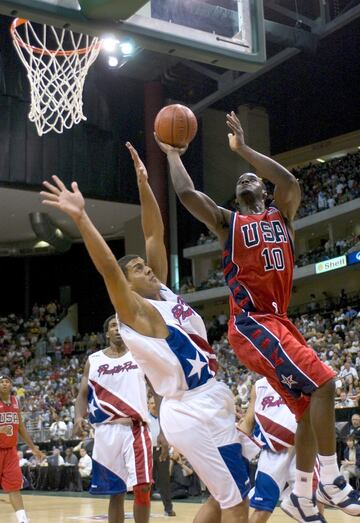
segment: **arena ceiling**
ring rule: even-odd
[[[7,249],[11,250],[13,242],[19,242],[23,245],[37,239],[31,225],[29,214],[39,212],[48,214],[54,224],[73,240],[79,239],[79,233],[71,219],[59,211],[45,206],[41,202],[41,198],[38,192],[0,187],[0,256],[5,254]],[[86,204],[88,213],[104,237],[108,239],[123,237],[124,233],[123,227],[125,222],[134,218],[140,214],[140,209],[138,205],[134,205],[115,202],[109,202],[91,199],[87,199]]]

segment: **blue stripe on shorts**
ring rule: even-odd
[[[237,486],[238,486],[240,492],[243,499],[246,498],[250,490],[250,485],[248,460],[245,459],[242,455],[242,447],[240,443],[231,444],[219,447],[218,449]]]
[[[96,495],[100,494],[105,495],[121,494],[127,492],[127,488],[126,483],[122,479],[107,468],[99,463],[93,459],[92,464],[93,464],[92,473],[92,479],[89,491],[92,494]]]
[[[280,496],[280,491],[278,486],[274,480],[267,474],[263,472],[259,471],[256,477],[254,493],[250,500],[250,507],[262,511],[273,512],[276,506]]]

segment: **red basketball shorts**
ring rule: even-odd
[[[307,345],[305,340],[289,319],[269,314],[244,313],[231,317],[229,321],[228,337],[230,344],[241,363],[249,369],[266,377],[272,386],[283,398],[299,421],[309,404],[311,395],[315,390],[328,381],[334,378],[335,373],[319,359],[314,350]]]
[[[21,470],[19,464],[19,460],[16,447],[9,448],[0,448],[0,485],[2,489],[6,492],[13,492],[17,491],[21,489],[23,484],[23,479]]]

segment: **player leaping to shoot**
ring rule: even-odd
[[[139,366],[146,374],[156,393],[163,398],[160,411],[160,423],[166,439],[186,457],[221,507],[221,523],[248,523],[248,507],[247,496],[250,486],[246,465],[242,457],[240,436],[235,427],[235,412],[234,399],[228,387],[215,379],[217,367],[216,358],[207,341],[206,329],[202,318],[178,296],[166,287],[167,271],[167,259],[163,236],[164,228],[159,207],[148,182],[146,169],[132,146],[127,144],[134,161],[140,195],[142,224],[145,240],[147,262],[137,255],[128,255],[117,261],[109,248],[86,214],[85,203],[76,183],[72,182],[72,192],[57,178],[53,177],[54,184],[44,182],[47,192],[41,192],[45,203],[67,213],[78,227],[90,255],[98,271],[103,277],[110,297],[118,316],[121,337]],[[204,506],[196,522],[209,523],[214,522],[213,506]]]
[[[158,141],[159,146],[167,155],[173,186],[180,200],[190,213],[206,225],[218,238],[223,250],[223,266],[225,278],[230,290],[230,317],[228,333],[229,341],[240,361],[248,368],[266,377],[275,390],[283,397],[298,420],[296,436],[296,474],[294,490],[290,497],[282,503],[282,508],[297,521],[318,523],[324,521],[312,498],[312,477],[317,450],[321,466],[319,487],[317,493],[319,501],[337,507],[351,515],[360,515],[360,503],[357,495],[339,472],[336,456],[334,394],[334,374],[317,356],[287,317],[287,310],[291,294],[294,261],[293,252],[294,229],[293,221],[300,203],[301,196],[299,184],[292,174],[278,163],[246,146],[243,129],[235,113],[227,114],[226,122],[231,132],[228,136],[230,149],[252,165],[259,174],[247,173],[240,175],[236,184],[236,198],[238,213],[220,207],[204,193],[197,191],[179,156],[187,149],[177,149]],[[269,207],[264,206],[267,196],[265,186],[261,178],[266,178],[275,185],[274,200]]]

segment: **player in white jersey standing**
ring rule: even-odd
[[[97,495],[110,495],[108,514],[109,523],[124,523],[124,498],[128,489],[132,487],[134,494],[133,517],[136,523],[148,523],[150,514],[150,492],[152,477],[152,449],[151,436],[147,426],[148,418],[146,385],[144,375],[120,336],[115,315],[105,321],[104,330],[109,346],[90,355],[85,365],[84,372],[75,406],[74,434],[81,437],[87,413],[90,423],[95,427],[92,476],[90,493]]]
[[[53,177],[53,184],[43,182],[47,190],[41,193],[46,203],[68,214],[78,227],[90,255],[97,269],[103,277],[113,304],[118,316],[121,336],[141,368],[145,370],[157,394],[163,397],[160,413],[160,422],[168,442],[185,455],[220,507],[222,523],[248,523],[248,504],[247,497],[250,486],[246,464],[242,456],[240,438],[235,428],[235,413],[234,398],[226,385],[215,380],[216,359],[207,341],[206,330],[202,318],[163,284],[167,278],[167,256],[163,238],[164,228],[159,207],[148,182],[146,169],[131,145],[127,144],[134,161],[140,196],[143,229],[145,238],[147,261],[136,255],[125,257],[118,263],[107,245],[86,214],[84,200],[75,181],[70,192],[57,177]],[[211,503],[202,509],[202,522],[211,522],[214,516]]]
[[[287,497],[286,492],[291,492],[295,483],[296,457],[294,444],[297,425],[295,417],[279,394],[270,385],[266,378],[262,378],[256,381],[252,389],[249,405],[245,416],[239,425],[240,429],[249,435],[253,435],[262,448],[258,462],[255,482],[255,486],[250,495],[250,507],[255,509],[249,518],[249,523],[267,523],[280,498],[284,497],[281,506],[286,513]],[[320,512],[323,513],[323,507],[319,506]],[[288,488],[284,490],[287,484]]]

